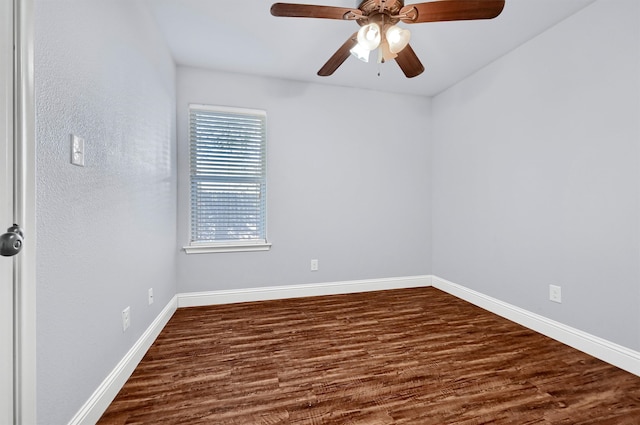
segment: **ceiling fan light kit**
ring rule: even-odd
[[[414,77],[424,72],[424,67],[409,44],[411,36],[409,31],[396,25],[399,21],[408,24],[449,21],[489,19],[497,17],[504,8],[505,0],[438,0],[404,6],[404,0],[362,0],[356,9],[341,7],[286,3],[274,3],[271,7],[271,15],[279,17],[319,18],[356,21],[361,27],[359,31],[350,37],[333,55],[317,73],[321,76],[330,76],[351,55],[367,63],[371,52],[379,47],[379,63],[394,59],[408,79]]]
[[[357,43],[354,47],[350,49],[350,53],[355,57],[360,60],[364,62],[369,62],[370,50],[363,46],[359,43]]]
[[[385,34],[389,46],[389,50],[393,53],[398,53],[404,49],[409,43],[411,34],[409,30],[404,29],[395,25],[391,25],[387,30]]]
[[[381,39],[380,30],[380,26],[375,23],[371,23],[361,27],[361,28],[358,32],[357,40],[359,45],[366,49],[370,51],[375,50],[379,46]]]
[[[384,30],[384,38],[381,36],[380,25],[374,22],[363,26],[358,32],[357,39],[358,44],[350,50],[351,54],[364,62],[368,62],[370,51],[380,48],[378,62],[385,62],[395,58],[399,52],[403,50],[409,42],[410,38],[410,32],[401,28],[396,25],[387,25]]]

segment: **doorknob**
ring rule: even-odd
[[[23,231],[16,223],[13,226],[7,229],[7,233],[2,234],[0,237],[0,256],[13,256],[17,254],[21,251],[23,243],[24,235]]]

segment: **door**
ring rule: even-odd
[[[0,61],[0,235],[4,232],[7,227],[11,226],[13,218],[13,142],[14,138],[13,125],[13,92],[14,88],[13,77],[13,2],[7,1],[0,1],[0,52],[1,56]],[[14,260],[10,257],[0,257],[0,424],[14,424],[14,357],[13,266]]]
[[[35,383],[35,203],[35,130],[33,54],[33,0],[0,0],[0,254],[0,308],[0,424],[36,424]],[[25,243],[21,245],[16,243],[15,233],[4,233],[17,222],[25,231]],[[7,235],[12,248],[20,246],[21,250],[17,255],[7,256],[16,252],[7,252]]]

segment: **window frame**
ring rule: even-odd
[[[189,243],[183,247],[184,251],[188,254],[215,253],[226,252],[269,251],[272,245],[267,238],[267,142],[267,114],[266,110],[234,107],[199,104],[189,104],[187,110],[188,133],[187,137],[188,141],[188,180],[189,192],[188,200],[189,208],[188,221]],[[231,114],[260,116],[264,118],[264,156],[263,160],[264,172],[264,200],[263,219],[264,239],[229,240],[211,241],[201,241],[193,240],[192,228],[193,194],[192,178],[193,174],[191,159],[193,144],[191,132],[193,110],[216,112]]]

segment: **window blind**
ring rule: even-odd
[[[246,242],[266,242],[266,112],[259,111],[209,107],[199,105],[190,107],[190,153],[191,187],[191,243]]]

